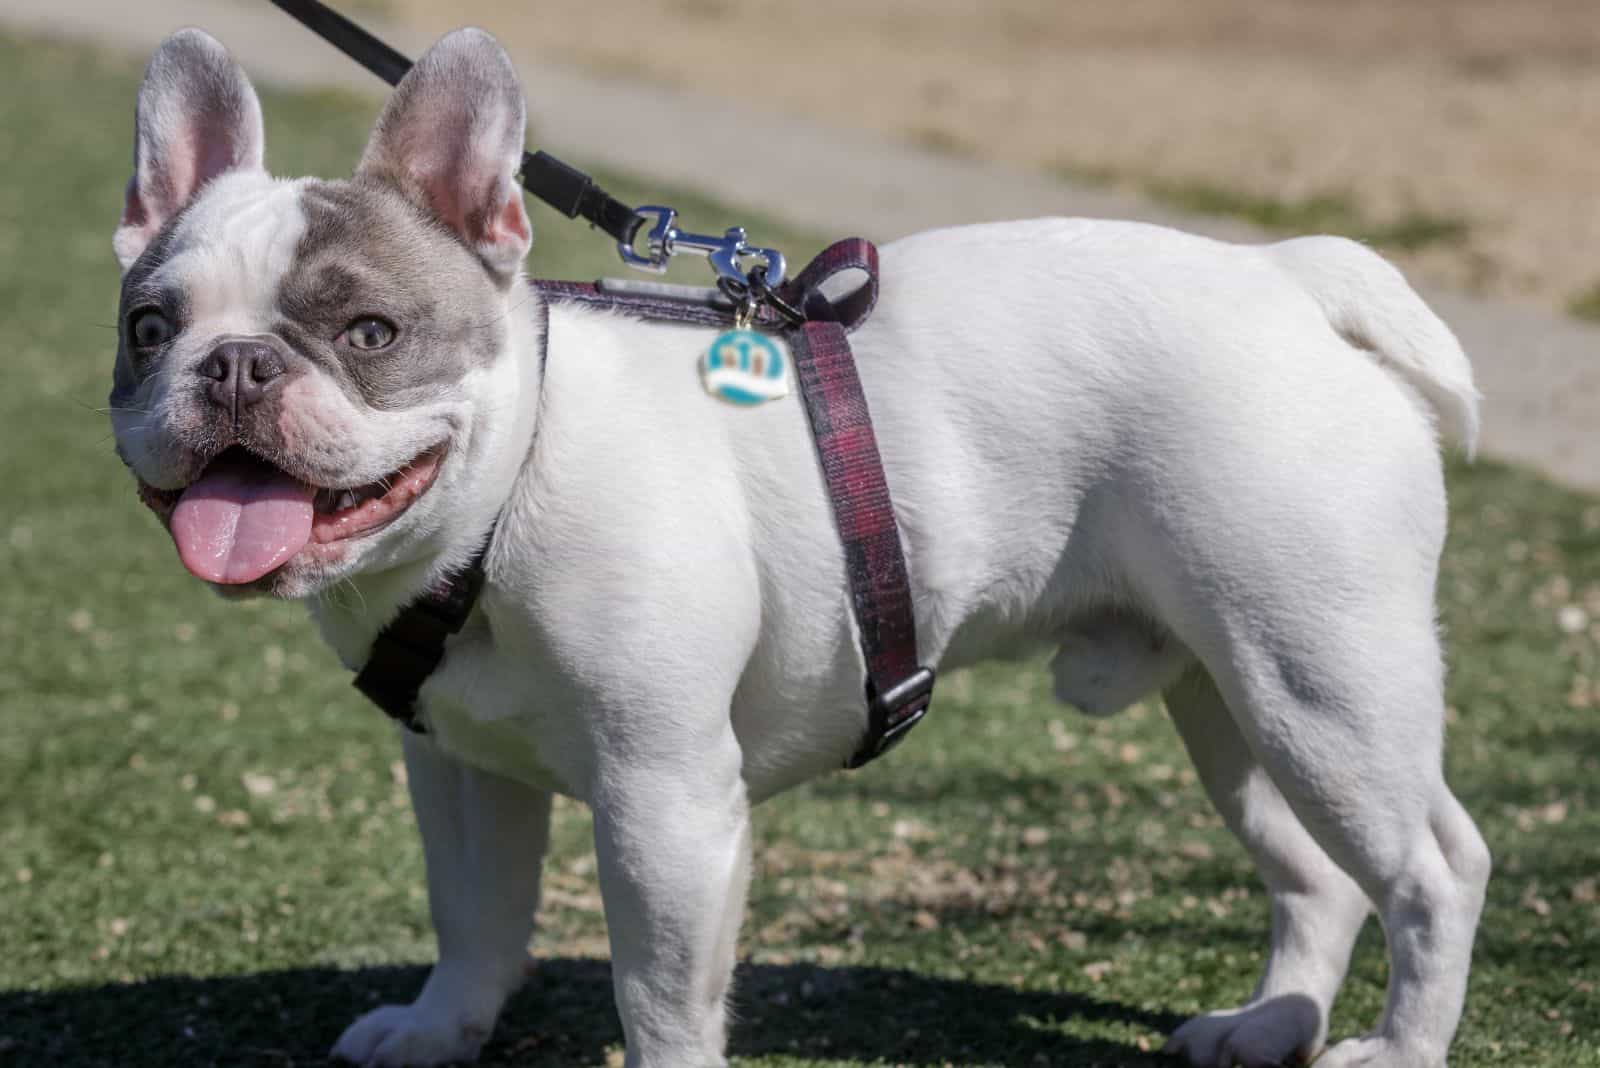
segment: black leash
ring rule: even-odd
[[[588,175],[544,152],[524,153],[518,179],[526,190],[569,218],[583,218],[624,245],[631,245],[645,220],[630,207],[607,194]],[[413,64],[405,56],[342,15],[317,0],[271,0],[274,4],[387,83],[396,86]]]

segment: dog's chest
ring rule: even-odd
[[[550,711],[574,706],[570,697],[551,692],[552,674],[530,669],[529,657],[495,641],[480,611],[448,642],[443,660],[425,679],[418,702],[419,719],[432,742],[464,763],[536,787],[571,794],[581,770],[556,758],[574,751],[573,741],[562,731],[563,719]],[[355,670],[365,661],[372,639],[370,628],[337,611],[314,613],[321,634],[348,668]],[[368,705],[370,715],[382,717],[381,710]]]
[[[583,768],[574,764],[573,753],[579,748],[569,729],[565,729],[556,710],[573,708],[570,697],[556,692],[549,674],[530,670],[529,659],[492,642],[480,620],[451,643],[446,659],[424,685],[420,698],[421,718],[435,744],[466,764],[537,787],[578,797]]]

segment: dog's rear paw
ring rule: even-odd
[[[1317,1063],[1317,1068],[1446,1068],[1443,1056],[1430,1056],[1402,1048],[1392,1040],[1378,1035],[1368,1035],[1343,1041],[1330,1048]]]
[[[1165,1052],[1184,1057],[1194,1068],[1274,1068],[1285,1065],[1307,1064],[1320,1047],[1322,1035],[1322,1012],[1310,998],[1295,994],[1276,997],[1239,1009],[1220,1011],[1193,1018],[1176,1030],[1165,1047]]]
[[[331,1056],[370,1068],[417,1068],[476,1061],[490,1029],[469,1022],[441,1019],[420,1010],[416,1006],[386,1005],[362,1016],[345,1031],[331,1052]]]

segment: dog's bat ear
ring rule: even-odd
[[[396,87],[377,123],[357,169],[356,181],[375,180],[391,185],[457,235],[501,279],[512,277],[531,246],[531,229],[515,177],[521,161],[524,140],[525,108],[520,81],[508,56],[495,39],[484,31],[468,28],[449,33],[427,50]]]
[[[113,240],[114,251],[124,270],[131,266],[165,224],[183,209],[209,180],[229,171],[262,168],[264,138],[260,105],[254,90],[241,68],[218,41],[201,30],[190,28],[173,33],[159,46],[148,67],[136,102],[134,172],[128,183],[123,214]]]

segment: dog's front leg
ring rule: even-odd
[[[541,864],[548,840],[551,794],[470,767],[451,758],[425,737],[404,732],[403,739],[411,797],[423,838],[431,915],[438,941],[439,959],[417,999],[409,1005],[387,1005],[364,1015],[346,1030],[332,1054],[362,1065],[421,1066],[474,1060],[491,1031],[503,1003],[524,978],[528,943],[538,902]]]
[[[750,871],[749,805],[740,773],[739,751],[730,729],[720,741],[696,754],[693,762],[659,761],[643,765],[633,761],[603,770],[594,802],[597,857],[612,949],[615,994],[627,1041],[626,1068],[706,1068],[725,1064],[725,998],[730,984]]]

